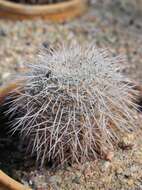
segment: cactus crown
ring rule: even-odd
[[[18,113],[12,126],[12,131],[19,130],[23,138],[28,139],[29,145],[32,149],[32,152],[37,154],[37,159],[41,165],[47,160],[53,160],[60,164],[66,161],[77,162],[94,159],[100,153],[108,148],[112,147],[113,142],[117,140],[120,132],[128,131],[134,127],[136,106],[133,100],[136,93],[132,86],[128,85],[125,81],[125,77],[122,75],[118,66],[119,58],[115,57],[110,57],[107,50],[99,49],[92,45],[87,45],[82,47],[76,44],[68,47],[64,46],[58,50],[48,50],[46,53],[40,54],[36,62],[29,65],[26,73],[19,78],[24,81],[19,88],[20,93],[15,96],[9,113]]]

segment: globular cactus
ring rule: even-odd
[[[49,50],[39,56],[35,63],[28,65],[27,72],[18,78],[22,81],[17,93],[14,97],[9,113],[13,114],[16,113],[16,117],[12,126],[13,132],[18,131],[21,133],[21,138],[28,142],[31,152],[37,156],[37,161],[42,165],[47,161],[52,161],[58,164],[62,164],[65,162],[82,162],[95,159],[100,154],[113,147],[113,143],[115,143],[121,134],[126,131],[131,131],[135,126],[135,114],[137,106],[134,102],[136,92],[133,87],[126,82],[126,78],[121,74],[119,66],[120,57],[111,57],[107,51],[108,50],[98,49],[96,46],[90,45],[79,46],[77,43],[76,45],[64,46],[57,50]]]

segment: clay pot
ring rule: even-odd
[[[0,87],[0,103],[1,105],[4,101],[7,95],[18,86],[18,82],[15,82],[8,84],[4,86]]]
[[[82,14],[86,9],[87,7],[87,1],[89,0],[68,0],[66,1],[53,4],[36,5],[32,5],[16,3],[11,1],[5,0],[0,0],[0,17],[2,18],[6,18],[18,20],[27,19],[31,19],[40,18],[53,21],[66,21],[71,19]]]
[[[0,169],[0,190],[32,190],[32,189],[27,187],[16,181],[7,175],[2,171]]]

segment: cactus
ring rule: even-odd
[[[21,134],[21,138],[27,141],[32,154],[36,154],[37,161],[42,165],[47,161],[54,161],[54,163],[61,164],[68,162],[72,163],[77,162],[83,162],[87,160],[92,160],[96,158],[106,150],[113,148],[113,144],[118,140],[122,133],[133,130],[136,122],[135,114],[138,106],[134,103],[135,96],[137,92],[134,90],[133,86],[128,84],[125,77],[121,72],[120,64],[117,64],[121,61],[119,57],[110,57],[108,50],[100,49],[93,45],[86,45],[82,46],[73,44],[68,47],[64,46],[56,50],[52,50],[48,49],[45,53],[41,53],[35,63],[28,64],[27,72],[20,76],[21,84],[14,94],[11,107],[8,111],[9,114],[17,113],[11,127],[13,132],[17,131]]]

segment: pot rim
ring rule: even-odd
[[[4,85],[0,86],[0,103],[1,105],[4,101],[7,95],[9,94],[19,86],[20,82],[21,81],[12,81],[14,82],[10,82]]]
[[[25,186],[19,182],[18,182],[12,178],[10,177],[5,173],[1,170],[0,171],[0,189],[2,187],[3,189],[3,187],[10,190],[33,190],[30,188]]]
[[[14,12],[19,14],[30,15],[34,15],[38,14],[42,16],[43,15],[57,12],[59,13],[66,10],[70,9],[74,9],[77,5],[77,7],[80,6],[79,8],[84,6],[84,3],[87,3],[87,0],[69,0],[62,2],[61,2],[54,4],[50,4],[36,5],[22,4],[5,0],[0,0],[0,9],[7,10],[9,9],[10,10],[14,13]]]

